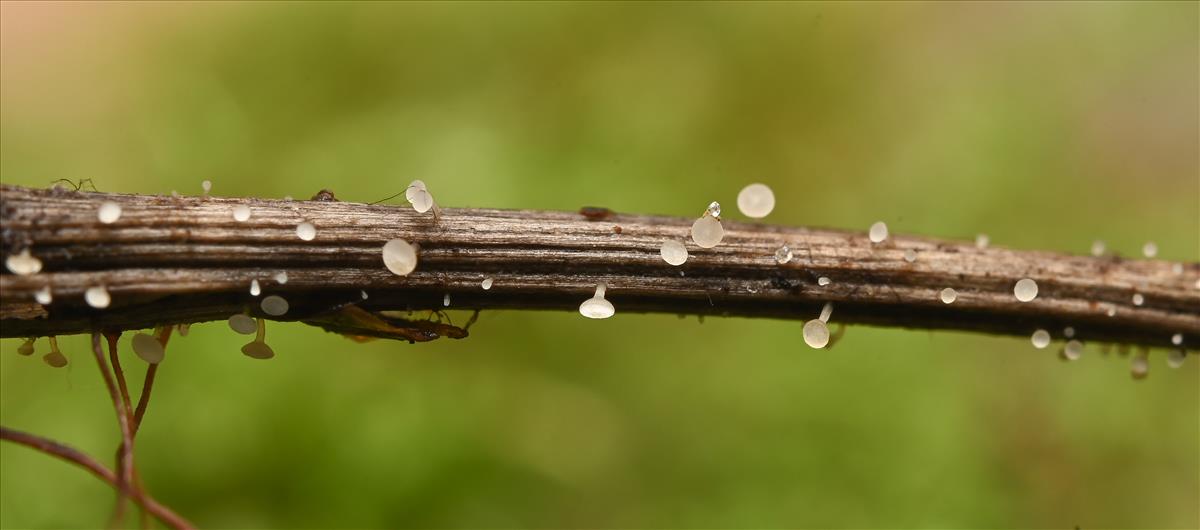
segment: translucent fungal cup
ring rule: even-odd
[[[660,249],[660,254],[663,260],[670,265],[675,266],[683,265],[688,260],[688,252],[684,244],[675,240],[664,240]]]
[[[1017,300],[1021,302],[1029,302],[1036,298],[1038,291],[1038,287],[1035,281],[1031,279],[1026,278],[1018,281],[1014,287],[1014,294]]]
[[[873,224],[871,226],[868,233],[869,239],[872,243],[881,243],[887,239],[889,234],[888,227],[884,222],[880,221]]]
[[[751,218],[763,218],[770,214],[775,206],[775,198],[771,189],[764,184],[759,183],[755,183],[747,186],[740,191],[737,198],[737,204],[741,213]]]
[[[149,364],[158,364],[163,360],[165,352],[162,344],[154,336],[143,333],[139,333],[134,336],[132,340],[132,348],[139,357]]]
[[[578,311],[585,317],[593,319],[605,319],[615,315],[615,307],[603,297],[606,291],[606,285],[602,283],[597,285],[594,296],[581,304]]]
[[[417,247],[401,239],[394,239],[389,241],[383,246],[382,255],[385,266],[388,270],[397,275],[402,276],[406,276],[414,271],[418,260]]]

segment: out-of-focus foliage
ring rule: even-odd
[[[1096,237],[1129,256],[1154,239],[1163,258],[1196,260],[1200,249],[1197,3],[742,4],[454,3],[4,4],[0,8],[0,176],[5,183],[42,186],[57,178],[92,178],[102,191],[199,193],[204,178],[220,196],[306,196],[328,187],[344,200],[375,201],[421,177],[443,205],[572,209],[591,204],[626,211],[698,215],[712,199],[729,203],[747,182],[767,182],[780,200],[768,222],[859,228],[884,219],[895,232],[966,238],[985,231],[996,245],[1086,253]],[[486,312],[463,342],[357,344],[298,324],[269,326],[268,339],[279,356],[263,363],[239,354],[244,339],[217,322],[170,343],[138,446],[142,475],[154,494],[205,527],[1025,527],[1197,527],[1200,523],[1200,362],[1170,372],[1156,350],[1147,382],[1130,381],[1127,360],[1089,344],[1083,361],[1066,364],[1018,339],[854,327],[832,352],[805,348],[797,322],[622,315],[616,287],[617,317],[593,322],[568,313]],[[84,338],[62,340],[72,364],[60,371],[14,353],[17,341],[4,341],[0,358],[2,424],[54,436],[101,456],[113,454],[118,431]],[[0,444],[0,527],[90,527],[104,523],[113,503],[110,490],[83,472],[28,450]],[[142,368],[129,354],[130,376],[139,382]]]

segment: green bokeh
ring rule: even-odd
[[[962,238],[986,231],[996,245],[1085,253],[1096,237],[1128,256],[1153,239],[1167,260],[1200,258],[1199,10],[1196,3],[852,4],[718,3],[4,4],[0,17],[0,180],[41,187],[58,178],[92,178],[102,191],[198,193],[205,178],[219,195],[305,197],[329,187],[345,200],[375,201],[422,177],[443,205],[568,209],[592,204],[627,211],[696,215],[713,199],[728,203],[750,181],[770,183],[780,201],[769,221],[863,229],[882,219],[896,232]],[[171,343],[137,447],[142,476],[154,495],[205,527],[748,527],[1200,528],[1200,362],[1169,371],[1156,350],[1147,382],[1130,381],[1127,361],[1089,344],[1084,361],[1065,365],[1021,339],[854,327],[832,352],[808,350],[796,322],[625,315],[593,322],[565,313],[484,313],[468,340],[416,345],[380,341],[361,345],[299,324],[270,325],[268,337],[279,357],[259,363],[237,353],[243,338],[212,322]],[[112,455],[119,434],[83,336],[61,340],[72,364],[62,371],[14,354],[17,340],[0,345],[0,414],[3,424],[52,436],[98,455]],[[83,471],[4,443],[0,447],[0,526],[10,528],[96,527],[108,520],[112,491]],[[140,381],[141,363],[127,355],[131,379]]]

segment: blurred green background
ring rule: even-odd
[[[69,4],[0,4],[0,177],[5,183],[44,187],[57,178],[92,178],[102,191],[199,193],[204,178],[219,196],[307,196],[328,187],[344,200],[375,201],[422,177],[443,205],[566,209],[595,204],[625,211],[695,216],[713,198],[731,204],[740,187],[757,180],[773,186],[780,204],[767,221],[863,229],[882,218],[896,231],[966,239],[985,231],[996,245],[1086,253],[1094,238],[1129,256],[1154,239],[1164,259],[1195,260],[1200,256],[1199,14],[1197,2],[903,4],[319,3]],[[744,527],[1197,528],[1200,522],[1200,362],[1169,371],[1156,350],[1147,382],[1130,381],[1127,361],[1090,344],[1082,361],[1067,365],[1023,339],[854,327],[832,352],[805,348],[797,322],[631,315],[590,322],[572,313],[490,312],[464,341],[358,344],[304,325],[271,325],[267,336],[279,357],[260,363],[237,352],[244,340],[221,323],[202,324],[171,344],[137,448],[142,475],[154,495],[204,527]],[[113,454],[119,433],[83,336],[62,340],[72,364],[60,371],[14,353],[18,341],[4,340],[0,357],[0,417],[4,425],[49,435],[101,456]],[[111,489],[78,469],[23,448],[0,443],[0,526],[11,528],[97,527],[108,519]],[[140,382],[141,363],[129,355],[130,378]]]

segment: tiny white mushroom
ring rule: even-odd
[[[713,248],[723,240],[724,230],[720,220],[720,214],[721,210],[719,202],[713,201],[709,206],[701,217],[694,222],[691,229],[691,236],[694,242],[702,248]]]
[[[823,322],[828,322],[831,316],[833,308],[833,303],[826,303],[823,307],[819,316],[818,319]]]
[[[1064,328],[1063,333],[1064,337],[1069,339],[1074,338],[1075,334],[1075,330],[1072,326],[1068,326]]]
[[[361,298],[361,299],[365,300],[368,299],[368,295],[366,291],[364,290],[360,290]]]
[[[143,333],[139,333],[134,336],[132,340],[132,347],[135,353],[142,359],[150,364],[158,364],[163,360],[165,352],[163,345],[154,336]]]
[[[285,284],[289,281],[289,277],[287,271],[281,271],[274,276],[274,280],[281,285]]]
[[[1100,257],[1105,253],[1106,249],[1106,245],[1104,241],[1100,240],[1096,240],[1092,243],[1091,250],[1091,254],[1096,257]]]
[[[880,221],[871,225],[868,235],[869,235],[869,240],[873,243],[880,243],[887,239],[889,234],[887,225],[884,222]]]
[[[789,262],[793,259],[794,255],[793,251],[786,245],[784,245],[775,250],[774,257],[775,261],[779,264],[785,264]]]
[[[903,257],[905,261],[911,263],[915,262],[917,259],[917,252],[913,249],[905,249]]]
[[[1142,306],[1145,300],[1143,295],[1140,293],[1133,293],[1131,302],[1136,306]]]
[[[427,191],[427,188],[425,184],[422,180],[417,179],[417,180],[412,181],[405,191],[406,200],[410,202],[414,200],[415,195],[417,191]]]
[[[251,296],[259,296],[261,293],[261,288],[259,283],[257,279],[252,279],[251,284],[250,282],[249,292]]]
[[[1151,241],[1144,244],[1142,250],[1144,256],[1148,258],[1153,258],[1157,256],[1158,250],[1157,244]]]
[[[35,293],[35,299],[39,304],[43,305],[47,305],[51,304],[53,298],[50,286],[45,286],[36,292]]]
[[[1031,341],[1034,347],[1038,349],[1044,349],[1049,345],[1051,338],[1049,332],[1043,329],[1038,329],[1031,335]]]
[[[85,300],[88,305],[97,309],[102,309],[108,307],[111,302],[111,297],[105,286],[95,286],[88,288],[85,292]]]
[[[1148,355],[1147,351],[1143,350],[1131,360],[1131,367],[1130,365],[1131,376],[1136,380],[1145,379],[1148,375],[1149,368]]]
[[[803,337],[806,344],[810,347],[816,349],[823,348],[828,345],[830,338],[830,334],[826,323],[819,319],[814,319],[806,322],[803,328]]]
[[[444,296],[443,301],[443,306],[445,307],[449,307],[451,302],[450,294],[446,293]]]
[[[747,186],[740,191],[737,198],[737,204],[740,211],[748,217],[755,218],[762,218],[770,214],[775,206],[775,198],[771,189],[764,184],[759,183],[755,183]]]
[[[41,260],[31,255],[27,247],[17,254],[11,254],[5,259],[6,267],[13,273],[19,275],[30,275],[38,273],[42,270],[42,264]]]
[[[1183,365],[1186,358],[1186,352],[1181,348],[1177,349],[1174,349],[1168,352],[1166,361],[1168,366],[1172,369],[1179,368]]]
[[[120,205],[111,201],[107,201],[102,203],[98,210],[98,218],[101,223],[107,224],[111,224],[117,221],[120,217],[122,213],[122,209]]]
[[[43,356],[43,361],[47,364],[55,368],[60,368],[65,366],[68,364],[68,360],[65,356],[59,349],[56,337],[52,336],[48,338],[51,347],[51,351]]]
[[[24,356],[31,356],[34,352],[34,346],[35,338],[28,338],[18,347],[17,352],[18,354]]]
[[[1183,341],[1183,335],[1180,333],[1174,333],[1171,338],[1171,343],[1177,346],[1182,345]]]
[[[209,180],[202,180],[201,185],[204,195],[206,195],[211,192],[212,186],[212,182]]]
[[[481,282],[481,286],[483,290],[490,290],[493,284],[493,279],[489,277],[490,278],[486,278]]]
[[[229,327],[234,331],[240,334],[247,335],[255,333],[257,329],[257,324],[254,318],[241,313],[230,316],[228,320]]]
[[[1117,310],[1115,306],[1111,306],[1106,310],[1106,315],[1109,317],[1113,317],[1117,314]]]
[[[297,235],[301,240],[310,241],[316,237],[316,229],[314,225],[306,221],[298,224],[296,230]]]
[[[826,286],[830,284],[831,283],[831,279],[827,277],[819,277],[817,282],[819,286]]]
[[[257,334],[254,341],[243,346],[241,350],[245,356],[257,359],[268,359],[274,357],[274,352],[265,342],[265,321],[262,319],[257,319]]]
[[[951,304],[955,301],[957,297],[957,293],[955,289],[951,288],[944,288],[939,295],[940,300],[945,304]]]
[[[289,308],[289,304],[283,297],[276,295],[272,295],[264,298],[260,304],[260,306],[264,313],[273,316],[280,316],[286,314]]]
[[[394,239],[389,241],[383,246],[382,255],[385,267],[394,274],[401,276],[406,276],[414,271],[417,265],[418,259],[418,248],[414,245],[407,242],[401,239]]]
[[[986,234],[981,233],[976,235],[975,244],[978,249],[986,249],[990,244],[990,237]]]
[[[579,311],[583,316],[593,319],[605,319],[615,315],[615,309],[611,302],[607,301],[604,297],[606,290],[606,284],[601,283],[597,285],[594,296],[584,301],[579,307]]]
[[[1028,278],[1017,281],[1014,287],[1014,294],[1018,301],[1023,302],[1028,302],[1033,300],[1038,295],[1038,287],[1035,281]]]
[[[1184,271],[1184,267],[1182,263],[1176,263],[1172,264],[1172,270],[1173,274],[1178,275],[1182,275]]]
[[[688,258],[688,252],[684,244],[676,240],[669,239],[664,240],[660,248],[660,255],[664,261],[673,266],[679,266],[685,263]]]
[[[247,205],[241,204],[234,207],[232,211],[232,216],[235,221],[242,222],[248,221],[251,216],[251,209]]]
[[[1083,350],[1083,343],[1077,340],[1069,340],[1064,347],[1063,354],[1066,359],[1072,361],[1077,360],[1082,356]]]

